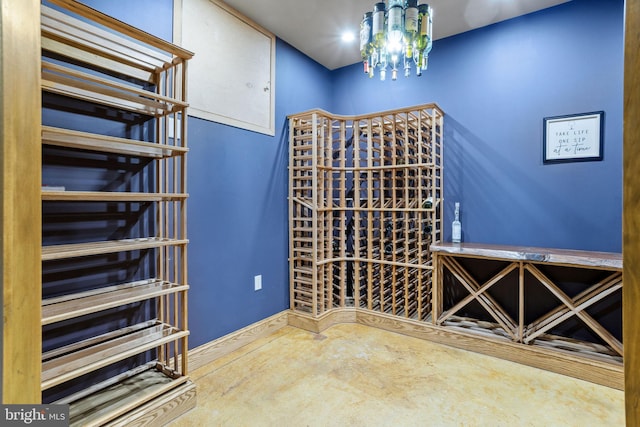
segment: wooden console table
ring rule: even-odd
[[[542,345],[562,350],[576,351],[588,357],[604,357],[617,363],[622,363],[623,346],[620,340],[594,315],[587,311],[607,301],[614,309],[607,308],[607,313],[614,311],[620,314],[620,326],[614,315],[615,329],[621,330],[622,255],[618,253],[613,253],[466,243],[460,244],[444,243],[431,246],[434,267],[433,294],[433,321],[435,325],[462,328],[471,333],[492,334],[518,343]],[[576,321],[584,325],[586,330],[600,338],[603,343],[595,343],[567,336],[558,336],[555,330],[567,321]],[[482,321],[465,316],[465,307],[472,303],[487,316]],[[481,275],[466,265],[483,259],[490,268]],[[548,298],[544,308],[534,307],[535,299],[543,294]],[[511,293],[510,304],[505,304],[505,298],[499,298],[499,287]],[[456,298],[451,298],[445,303],[445,296],[452,291],[447,288],[456,285]],[[533,312],[535,320],[530,319]]]

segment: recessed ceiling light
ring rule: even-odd
[[[348,32],[344,32],[341,37],[342,41],[347,43],[352,41],[355,40],[355,36],[353,32],[347,31]]]

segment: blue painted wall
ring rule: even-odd
[[[622,169],[623,1],[574,0],[559,6],[435,42],[428,71],[423,76],[384,82],[365,78],[360,63],[334,71],[334,112],[345,114],[362,113],[432,102],[438,103],[445,112],[445,239],[450,240],[453,203],[460,200],[464,241],[621,252]],[[596,111],[605,110],[604,161],[542,165],[542,130],[544,117]]]
[[[314,108],[330,109],[330,72],[278,39],[276,50],[276,135],[272,137],[194,118],[189,119],[189,198],[188,219],[190,241],[189,252],[191,346],[199,345],[289,308],[288,271],[288,169],[288,139],[286,115]],[[262,290],[254,292],[254,275],[262,275]]]
[[[575,0],[557,7],[435,42],[429,69],[422,77],[383,82],[364,78],[360,63],[330,72],[278,39],[276,54],[276,137],[272,137],[190,117],[189,122],[189,194],[188,220],[190,240],[189,255],[191,347],[195,347],[288,308],[287,226],[287,148],[286,115],[312,108],[322,108],[335,113],[354,114],[435,102],[445,110],[445,196],[446,200],[445,237],[449,239],[453,201],[461,201],[465,241],[613,251],[621,251],[623,1]],[[542,117],[605,110],[605,161],[549,165],[542,165]],[[89,4],[162,38],[171,39],[171,0],[125,1],[85,0]],[[263,291],[253,292],[253,275],[263,275]]]
[[[97,10],[153,35],[168,41],[172,41],[173,37],[173,0],[138,0],[134,1],[128,0],[81,0],[81,2]]]

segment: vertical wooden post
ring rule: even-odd
[[[624,96],[623,195],[623,334],[624,350],[625,392],[626,422],[627,426],[640,426],[640,311],[637,307],[640,303],[640,264],[638,260],[640,253],[640,194],[640,176],[637,165],[640,160],[640,77],[640,0],[626,0],[626,8],[624,78]]]
[[[294,214],[295,205],[293,200],[294,194],[293,188],[294,184],[293,178],[294,160],[294,144],[296,131],[294,125],[301,120],[298,118],[289,118],[289,148],[288,171],[288,217],[289,231],[290,235],[288,244],[289,264],[289,301],[291,310],[295,309],[295,303],[294,282],[295,272],[294,267],[295,263],[294,256],[294,248],[293,237],[295,233]]]
[[[352,256],[354,265],[353,274],[353,297],[354,307],[359,307],[360,295],[361,273],[361,264],[360,260],[362,257],[360,244],[361,242],[361,232],[360,223],[362,216],[360,201],[361,201],[361,191],[360,184],[361,174],[360,165],[361,158],[360,135],[360,121],[355,119],[352,122],[352,159],[353,173],[352,177],[354,186],[353,199],[353,227],[352,231],[354,248]]]
[[[373,177],[374,173],[373,164],[373,146],[374,142],[373,133],[372,120],[366,120],[367,160],[367,205],[368,209],[367,214],[367,225],[366,223],[367,232],[367,309],[372,310],[373,306],[372,300],[373,298],[373,273],[374,265],[372,261],[373,257],[373,222],[374,216],[372,206],[374,203],[374,193],[373,189],[374,183]]]
[[[188,119],[186,110],[180,114],[180,129],[174,128],[174,135],[181,135],[179,145],[174,139],[174,145],[178,145],[184,147],[187,143],[187,127]],[[187,61],[182,61],[180,69],[180,73],[181,85],[180,90],[182,95],[181,100],[188,100],[188,89],[187,84],[188,74]],[[180,283],[189,284],[187,258],[188,260],[188,245],[181,246],[182,250],[181,266],[180,270],[181,274]],[[181,183],[180,188],[183,193],[188,194],[187,181],[187,167],[186,156],[180,156]],[[187,202],[183,201],[180,206],[182,211],[180,215],[181,221],[181,225],[180,239],[187,239]],[[184,330],[189,330],[188,319],[188,305],[187,292],[181,294],[182,296],[182,303],[181,312],[182,318],[181,322]],[[188,375],[188,357],[182,357],[182,371],[184,375]],[[183,338],[183,355],[187,355],[188,347],[188,336]],[[174,126],[177,124],[177,114],[174,120]]]
[[[524,270],[524,263],[520,260],[518,267],[518,271],[519,277],[518,281],[519,285],[518,293],[519,297],[518,308],[518,328],[517,337],[519,342],[522,342],[524,339],[524,328],[525,306],[524,297],[525,287],[524,283],[525,279]]]
[[[2,96],[2,105],[0,109],[0,125],[2,133],[0,144],[0,207],[2,220],[0,234],[2,262],[0,269],[2,287],[2,404],[40,403],[41,397],[40,381],[41,373],[41,236],[41,79],[40,2],[35,0],[0,0],[0,92]]]
[[[428,217],[428,213],[423,210],[423,205],[424,201],[423,196],[424,162],[424,154],[423,152],[425,143],[422,129],[424,121],[424,110],[420,109],[416,114],[415,130],[417,163],[416,176],[415,175],[416,185],[417,208],[420,209],[416,215],[416,227],[417,263],[422,266],[426,263],[423,256],[424,242],[424,225],[425,217]],[[423,313],[421,319],[426,321],[430,314],[434,323],[434,318],[433,291],[434,293],[433,283],[435,279],[433,271],[430,279],[426,275],[427,270],[422,270],[418,273],[419,299],[419,310]],[[428,305],[422,303],[430,293],[432,296],[428,297],[431,302],[431,312],[429,312]],[[429,289],[429,279],[431,282],[431,289]]]
[[[312,315],[316,317],[323,312],[318,310],[319,304],[323,301],[318,299],[318,260],[318,243],[317,239],[318,235],[318,197],[318,157],[319,141],[324,134],[318,132],[320,117],[315,111],[312,115],[312,133],[313,137],[312,156],[312,209],[312,219],[313,223],[312,230],[312,235],[317,237],[313,239],[312,246],[313,251],[312,256],[313,275],[312,276]]]
[[[439,317],[441,316],[443,308],[442,299],[442,287],[441,283],[443,279],[442,276],[442,269],[439,253],[431,251],[432,259],[432,285],[431,283],[432,297],[431,301],[432,307],[432,324],[437,325]]]
[[[353,203],[350,209],[346,209],[348,202],[347,196],[349,191],[347,184],[347,152],[346,126],[347,126],[346,120],[339,120],[340,130],[339,144],[340,154],[339,163],[340,173],[339,171],[341,189],[339,193],[341,198],[340,203],[339,217],[340,228],[339,232],[341,245],[340,250],[340,259],[339,263],[340,269],[339,287],[340,296],[339,307],[345,307],[347,279],[347,236],[347,212],[351,211],[353,216]],[[352,165],[351,174],[353,186],[353,163]],[[355,149],[352,143],[352,152]],[[352,197],[355,197],[355,193]]]

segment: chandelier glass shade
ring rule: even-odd
[[[382,80],[386,80],[387,69],[391,69],[391,79],[396,81],[399,68],[403,68],[405,77],[411,76],[411,69],[415,66],[415,73],[419,76],[427,67],[429,53],[432,47],[432,8],[427,4],[418,4],[418,0],[388,0],[388,5],[384,2],[375,2],[373,11],[365,13],[360,26],[360,51],[364,66],[364,71],[372,78],[377,72]]]

